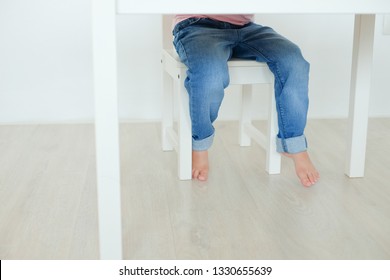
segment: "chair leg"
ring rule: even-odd
[[[180,180],[192,180],[192,133],[190,116],[189,107],[189,97],[184,86],[183,78],[186,76],[184,69],[182,72],[179,76],[175,88],[178,90],[174,93],[178,95],[179,118],[178,122],[178,136],[179,140],[178,155],[178,172]]]
[[[281,166],[281,156],[276,150],[276,141],[275,136],[276,138],[278,128],[277,119],[276,104],[274,94],[273,86],[271,86],[271,93],[269,97],[269,105],[268,122],[267,145],[267,149],[266,154],[267,152],[266,171],[270,174],[280,174]]]
[[[252,92],[252,86],[250,85],[243,85],[242,88],[242,101],[241,116],[239,124],[239,142],[240,146],[250,146],[251,144],[251,138],[245,133],[245,129],[244,128],[245,124],[251,123],[251,114]]]
[[[162,125],[161,129],[162,135],[162,151],[170,151],[174,149],[168,138],[167,129],[173,127],[173,93],[172,78],[167,72],[163,70],[163,89],[162,112]]]

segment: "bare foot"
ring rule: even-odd
[[[296,173],[299,178],[301,182],[304,186],[308,187],[313,185],[319,180],[320,176],[318,172],[311,161],[307,152],[305,150],[304,152],[293,154],[284,153],[282,154],[286,156],[293,159],[295,165]]]
[[[201,181],[206,181],[208,178],[208,172],[209,168],[208,159],[208,152],[207,150],[205,151],[192,151],[192,178],[197,179]]]

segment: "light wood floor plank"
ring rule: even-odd
[[[364,178],[350,179],[343,174],[344,164],[346,122],[342,120],[310,120],[306,131],[311,156],[321,173],[321,181],[312,188],[303,188],[296,177],[292,161],[282,158],[282,174],[269,176],[265,171],[265,153],[256,144],[243,148],[238,146],[237,124],[233,122],[217,122],[215,142],[210,151],[210,177],[207,183],[177,180],[176,156],[174,152],[162,152],[160,146],[160,125],[155,123],[125,124],[120,125],[123,244],[124,258],[129,259],[390,259],[390,147],[387,143],[390,136],[390,119],[370,119],[368,128],[366,174]],[[44,125],[16,126],[0,126],[0,259],[98,259],[98,248],[94,132],[93,125]],[[265,128],[265,122],[257,122],[256,126]]]

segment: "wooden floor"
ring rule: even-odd
[[[312,188],[303,188],[297,181],[291,160],[282,158],[282,174],[270,176],[265,173],[265,154],[257,145],[241,149],[237,144],[237,125],[233,122],[221,122],[216,125],[217,132],[214,145],[210,152],[211,171],[209,182],[179,181],[176,175],[176,155],[172,152],[161,152],[159,124],[121,124],[121,153],[123,245],[125,259],[390,259],[390,119],[370,119],[365,179],[350,179],[344,175],[344,160],[346,124],[345,120],[310,120],[306,132],[309,141],[311,156],[321,173],[321,181]],[[98,259],[98,249],[94,131],[92,125],[19,125],[15,126],[0,126],[0,259]]]

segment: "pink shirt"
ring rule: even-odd
[[[175,15],[173,25],[174,26],[178,23],[186,19],[194,17],[197,18],[209,18],[215,20],[222,21],[237,25],[244,25],[252,21],[254,16],[253,14],[236,14],[216,15],[209,15],[189,14],[177,14],[179,15]]]

